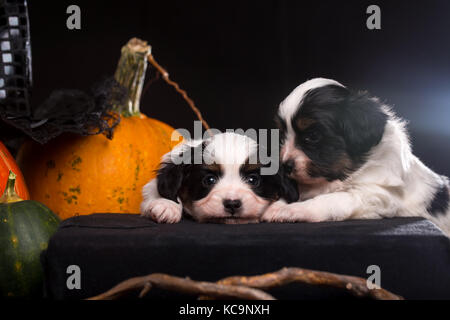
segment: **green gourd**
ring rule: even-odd
[[[42,295],[43,273],[42,267],[40,261],[40,253],[47,248],[48,242],[51,236],[56,230],[60,222],[59,218],[49,209],[41,203],[30,200],[22,200],[15,192],[14,188],[16,176],[11,170],[10,172],[4,193],[0,200],[0,297],[38,297]]]

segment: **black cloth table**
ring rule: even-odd
[[[232,275],[254,275],[274,271],[286,266],[306,268],[365,277],[368,266],[377,265],[381,270],[381,286],[408,299],[450,299],[450,240],[431,222],[418,218],[399,218],[379,220],[355,220],[340,222],[277,224],[266,223],[245,225],[202,224],[187,220],[175,225],[158,224],[136,215],[108,214],[75,217],[62,222],[58,230],[51,239],[48,247],[41,257],[45,273],[45,287],[46,297],[57,299],[84,298],[98,294],[129,278],[158,272],[179,276],[187,276],[194,280],[213,281]],[[285,299],[347,298],[348,294],[335,289],[311,287],[306,285],[292,284],[285,287],[271,290],[275,297]],[[78,265],[81,271],[81,289],[69,290],[66,285],[68,275],[67,268],[71,265]],[[180,298],[176,293],[151,290],[148,298]]]

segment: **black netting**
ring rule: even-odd
[[[113,106],[121,104],[127,100],[127,91],[113,79],[107,79],[95,86],[90,94],[77,90],[55,90],[45,102],[38,106],[30,107],[30,100],[32,82],[30,32],[26,0],[0,0],[0,116],[5,124],[0,132],[11,131],[6,126],[12,126],[22,131],[38,142],[44,143],[64,132],[70,132],[83,135],[105,133],[108,137],[112,136],[113,129],[120,122],[120,116],[109,113]]]
[[[108,78],[92,88],[92,92],[90,94],[77,90],[55,90],[46,101],[34,110],[32,119],[22,119],[20,125],[23,130],[34,139],[39,142],[44,143],[64,132],[70,132],[82,135],[90,135],[104,133],[111,139],[113,130],[120,121],[120,116],[109,111],[116,105],[123,105],[128,98],[126,89],[120,85],[112,78]]]

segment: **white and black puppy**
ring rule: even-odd
[[[257,160],[258,144],[252,139],[246,136],[233,133],[222,133],[202,141],[187,141],[176,147],[163,157],[161,166],[157,173],[157,177],[143,187],[143,201],[141,205],[141,215],[148,217],[159,223],[175,223],[180,221],[183,210],[198,222],[235,223],[252,223],[259,222],[261,215],[270,204],[282,198],[286,201],[295,201],[299,198],[295,181],[283,177],[282,170],[273,175],[261,175],[260,170],[262,166]]]
[[[262,218],[265,221],[292,222],[297,221],[315,222],[319,221],[404,216],[422,216],[431,220],[443,229],[446,233],[450,235],[449,178],[434,173],[412,154],[408,135],[403,121],[395,116],[391,110],[377,99],[369,96],[366,92],[354,92],[334,80],[316,78],[300,85],[280,104],[277,117],[282,139],[280,156],[285,166],[291,170],[291,175],[298,183],[300,194],[300,202],[289,204],[279,201],[270,206]]]

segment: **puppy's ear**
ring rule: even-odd
[[[278,185],[279,189],[279,197],[283,199],[288,203],[296,202],[299,199],[298,186],[296,181],[288,177],[288,175],[284,166],[281,166],[277,174]]]
[[[288,203],[290,203],[295,202],[299,200],[299,196],[297,183],[293,180],[288,178],[286,178],[282,180],[280,197],[286,201]]]
[[[184,175],[184,164],[175,164],[171,162],[165,162],[167,163],[162,163],[160,168],[157,173],[157,186],[158,192],[161,197],[177,202],[177,198],[178,192],[182,184],[183,179]]]
[[[157,173],[157,187],[159,195],[165,198],[177,202],[178,193],[186,176],[189,176],[189,169],[193,166],[195,159],[202,159],[202,153],[204,149],[204,142],[195,147],[186,145],[182,150],[173,151],[166,157],[166,161],[161,163],[161,165]],[[172,156],[174,155],[177,163],[173,162]],[[172,152],[178,152],[175,154]]]
[[[340,129],[347,145],[347,151],[350,156],[355,157],[362,156],[381,141],[388,118],[387,114],[381,109],[381,103],[375,98],[370,98],[366,92],[358,92],[354,93],[350,93],[340,113],[339,118]]]

